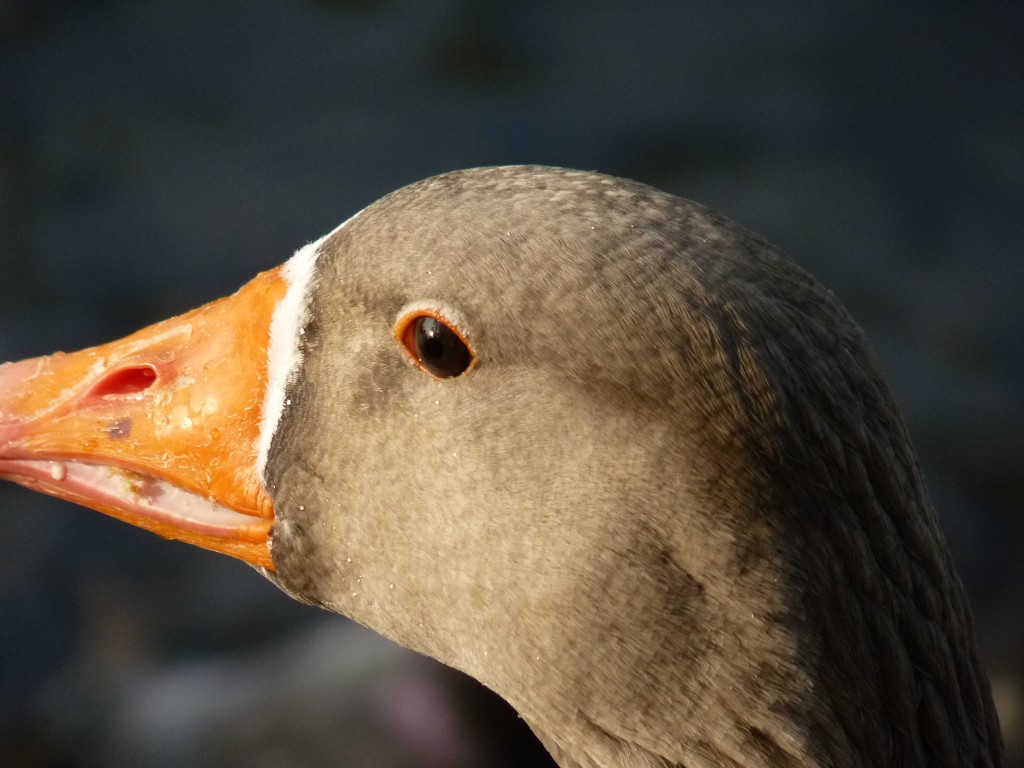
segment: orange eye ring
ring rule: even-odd
[[[467,373],[474,367],[477,358],[472,347],[458,326],[442,313],[432,309],[415,309],[402,316],[395,325],[394,336],[404,350],[418,367],[432,377],[439,380],[458,377]]]

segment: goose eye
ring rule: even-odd
[[[472,365],[475,359],[474,353],[459,331],[445,319],[437,315],[420,312],[403,318],[397,326],[395,335],[401,342],[406,351],[421,368],[434,377],[440,379],[456,377],[466,372]]]

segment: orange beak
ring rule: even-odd
[[[0,365],[0,476],[33,489],[87,506],[172,539],[178,539],[273,570],[269,547],[274,508],[257,470],[259,432],[267,377],[266,365],[271,317],[287,286],[279,268],[259,275],[237,293],[108,344],[79,351]]]

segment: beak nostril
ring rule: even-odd
[[[109,373],[100,380],[90,393],[90,397],[98,397],[128,395],[139,393],[149,388],[156,380],[157,374],[154,368],[148,365],[123,368]]]

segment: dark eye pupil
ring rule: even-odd
[[[417,356],[425,368],[434,375],[441,378],[458,376],[467,369],[471,361],[471,353],[460,337],[446,325],[433,317],[424,316],[416,319],[414,336]]]

